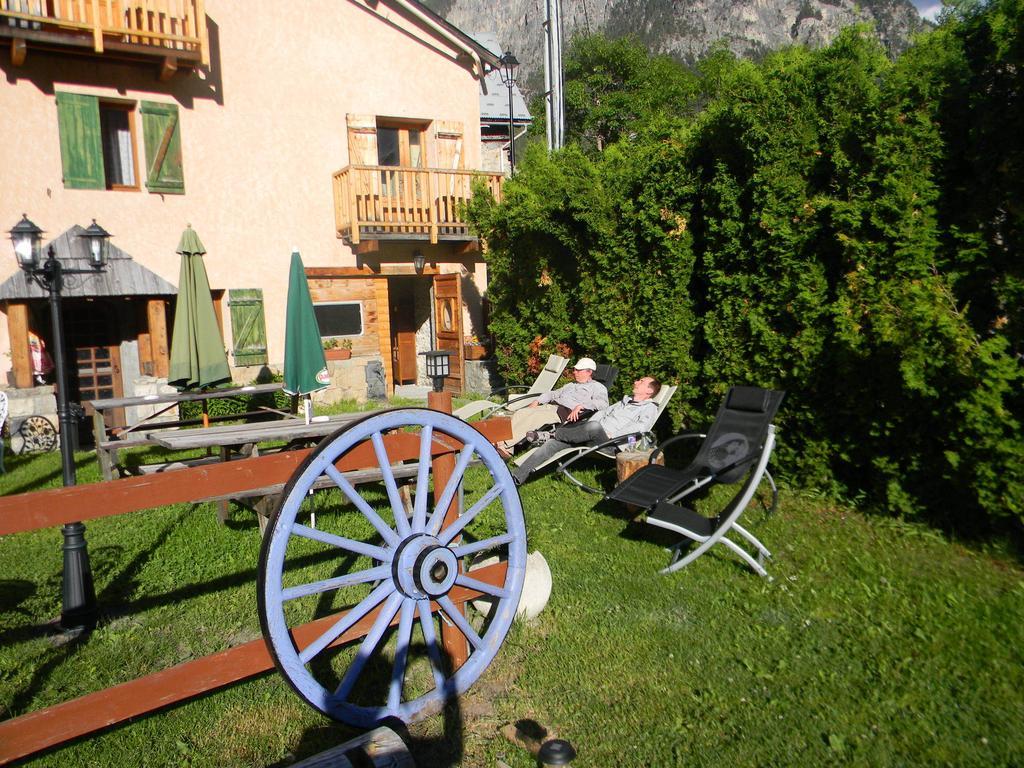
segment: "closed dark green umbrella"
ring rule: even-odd
[[[284,390],[293,395],[305,395],[328,386],[330,381],[318,326],[301,257],[297,250],[292,252],[287,300],[284,371]],[[306,417],[311,416],[307,397]]]
[[[171,345],[169,383],[181,389],[198,389],[229,381],[231,377],[222,336],[217,323],[207,275],[202,257],[206,251],[190,224],[183,233],[176,252],[181,254],[181,265]]]

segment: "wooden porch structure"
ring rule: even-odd
[[[16,66],[23,65],[29,45],[52,49],[71,48],[122,57],[154,57],[163,60],[161,75],[164,80],[175,72],[179,62],[210,65],[210,53],[204,0],[0,0],[0,37],[10,38],[11,61]]]
[[[398,238],[408,240],[423,239],[433,244],[441,240],[475,240],[462,213],[462,207],[471,199],[473,183],[481,183],[500,201],[503,176],[499,173],[475,171],[369,165],[351,165],[333,174],[335,213],[337,235],[353,245],[359,244],[362,239]]]

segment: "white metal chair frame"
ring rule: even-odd
[[[465,420],[481,415],[488,416],[499,410],[512,412],[527,406],[542,394],[551,390],[559,380],[564,369],[568,363],[568,359],[552,353],[532,385],[511,385],[495,390],[492,395],[505,394],[505,401],[500,403],[485,399],[472,401],[453,411],[453,415]],[[517,389],[528,389],[525,393],[511,398],[508,393]]]
[[[771,553],[757,538],[738,523],[738,519],[752,499],[763,477],[768,476],[773,492],[777,495],[775,485],[767,471],[767,467],[775,442],[775,425],[769,425],[764,444],[759,455],[757,465],[722,514],[710,520],[667,501],[660,502],[647,517],[646,523],[681,534],[686,538],[672,547],[673,556],[669,565],[660,571],[663,575],[679,570],[699,557],[716,543],[721,543],[745,561],[756,573],[771,580],[762,562],[771,557]],[[733,530],[756,549],[756,558],[725,535]],[[676,500],[694,491],[707,482],[688,486],[685,491],[674,496]],[[691,542],[698,542],[698,546],[684,557],[680,557],[682,548]],[[696,530],[701,524],[693,525],[698,518],[707,522],[711,532]]]

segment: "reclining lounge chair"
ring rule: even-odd
[[[785,394],[781,391],[747,387],[734,387],[729,390],[707,435],[685,431],[664,442],[652,456],[652,463],[657,454],[676,441],[696,437],[705,438],[694,460],[682,470],[650,463],[622,482],[607,495],[607,499],[633,505],[647,510],[647,523],[681,534],[683,538],[673,549],[672,561],[661,573],[670,573],[689,564],[719,541],[738,555],[763,577],[768,575],[761,562],[771,555],[764,545],[738,523],[738,519],[754,495],[763,477],[768,479],[773,493],[772,510],[777,502],[777,490],[766,468],[775,442],[775,428],[772,422]],[[718,516],[709,518],[679,504],[698,491],[716,484],[737,484],[745,479],[737,492]],[[733,530],[757,550],[757,559],[725,536]],[[682,550],[695,542],[697,546],[683,557]]]
[[[556,462],[561,462],[556,469],[575,485],[588,492],[599,494],[604,492],[581,481],[569,472],[568,468],[578,460],[596,455],[602,458],[614,460],[617,453],[628,444],[630,437],[640,441],[645,433],[633,433],[614,438],[594,446],[581,445],[569,447],[555,454],[536,468],[539,470]],[[658,393],[653,399],[658,406],[658,414],[654,422],[661,416],[678,387],[677,386],[663,385]],[[517,466],[521,466],[534,449],[531,449],[516,458],[515,462]]]
[[[479,415],[488,416],[499,410],[511,412],[527,406],[540,395],[551,390],[557,383],[568,362],[567,358],[551,354],[532,385],[510,385],[493,391],[490,396],[501,395],[505,397],[504,402],[498,403],[488,400],[475,400],[460,407],[453,412],[456,417],[466,420]],[[518,395],[511,394],[516,390],[528,390]]]

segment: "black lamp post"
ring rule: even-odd
[[[516,75],[519,63],[516,57],[510,52],[506,52],[499,60],[501,65],[500,69],[501,81],[508,89],[508,117],[510,152],[510,174],[514,175],[515,161],[513,87],[516,81]]]
[[[447,350],[431,350],[419,353],[425,356],[426,362],[426,373],[433,381],[434,392],[441,392],[443,388],[444,379],[450,374],[450,366],[449,357],[451,352]]]
[[[69,269],[62,265],[52,244],[48,248],[46,260],[41,263],[41,230],[23,214],[23,218],[9,231],[18,263],[28,278],[48,292],[52,326],[52,345],[55,365],[57,405],[64,487],[73,486],[76,482],[72,437],[75,427],[69,405],[61,307],[61,294],[66,274],[96,274],[104,269],[107,261],[110,235],[94,220],[81,236],[88,240],[90,269]],[[63,525],[64,572],[60,626],[65,630],[77,632],[95,623],[96,602],[85,536],[85,527],[80,521]]]

